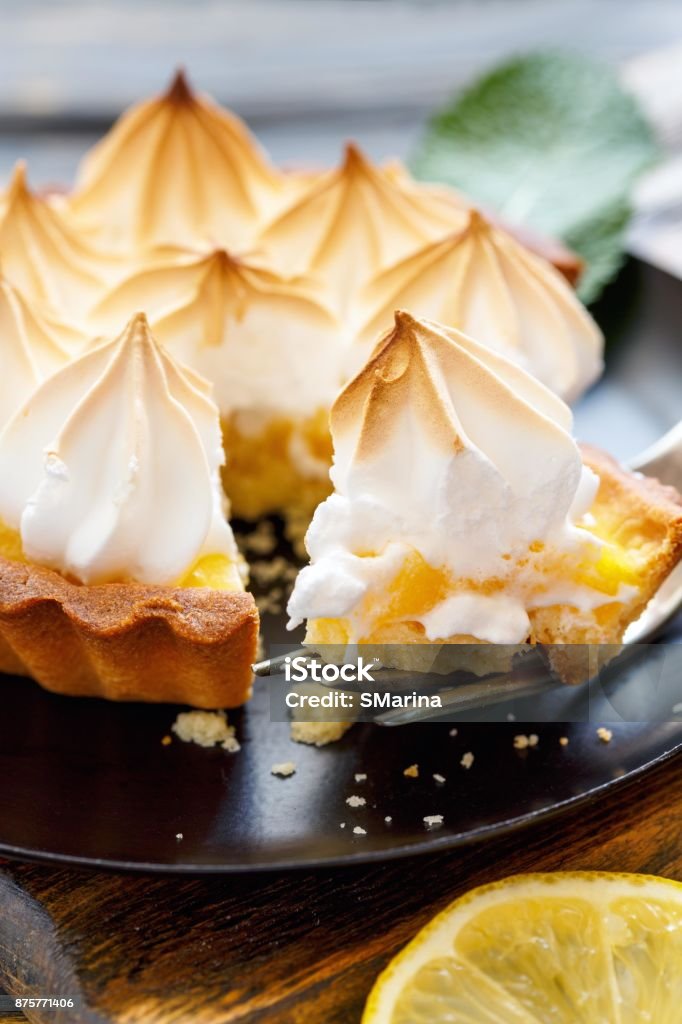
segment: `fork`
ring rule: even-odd
[[[520,698],[547,694],[564,686],[541,663],[537,655],[534,663],[531,649],[527,663],[529,671],[498,674],[438,690],[442,705],[437,711],[406,709],[393,710],[374,715],[375,724],[393,726],[443,716],[444,712],[456,713],[472,711]],[[642,645],[655,638],[682,607],[682,563],[676,568],[650,601],[641,617],[629,626],[624,637],[626,645]],[[682,493],[682,419],[674,427],[627,464],[630,470],[658,478],[661,482],[675,487]],[[283,668],[287,658],[310,658],[310,648],[299,648],[252,666],[256,676],[277,675]],[[414,681],[413,673],[396,670],[382,670],[381,681],[397,683]]]

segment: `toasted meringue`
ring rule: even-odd
[[[540,383],[511,362],[455,330],[397,312],[394,330],[380,343],[368,363],[340,395],[331,410],[335,493],[317,509],[306,539],[312,564],[299,575],[289,606],[293,625],[310,618],[309,635],[325,643],[325,622],[342,623],[343,641],[358,642],[381,635],[384,626],[410,622],[424,642],[462,637],[501,644],[523,643],[532,633],[532,614],[549,606],[567,605],[585,612],[630,598],[632,574],[602,573],[604,542],[587,531],[585,515],[593,504],[600,480],[584,463],[571,433],[572,416],[567,406]]]
[[[298,512],[305,508],[309,517],[317,503],[328,493],[331,450],[327,421],[328,408],[343,383],[348,347],[348,331],[323,303],[314,284],[303,279],[285,280],[275,273],[217,250],[211,253],[178,252],[128,279],[94,309],[91,320],[92,330],[104,334],[130,310],[146,304],[156,337],[183,361],[213,381],[221,413],[228,461],[223,480],[235,514],[252,518],[271,511]]]
[[[30,191],[26,178],[26,165],[21,161],[17,164],[8,188],[0,200],[0,251],[3,273],[28,299],[73,320],[81,315],[120,271],[119,262],[100,253],[83,240],[79,235],[50,204]]]
[[[362,320],[353,370],[362,365],[377,335],[391,326],[394,309],[407,307],[417,315],[452,325],[519,364],[567,401],[573,401],[600,375],[602,368],[603,339],[601,332],[560,273],[552,265],[517,242],[510,234],[484,219],[479,212],[471,210],[464,229],[427,244],[375,276],[358,300]]]
[[[236,566],[238,557],[230,527],[226,522],[219,475],[223,459],[218,413],[207,382],[174,362],[152,337],[144,314],[135,315],[119,338],[88,351],[40,385],[0,434],[0,515],[5,526],[20,533],[23,553],[27,561],[53,569],[88,585],[126,580],[160,585],[177,582],[205,556],[223,556]]]
[[[179,245],[205,243],[234,247],[249,244],[262,225],[287,198],[292,180],[271,166],[244,124],[235,116],[191,90],[183,73],[179,71],[166,94],[132,107],[84,159],[68,206],[71,214],[84,229],[94,231],[106,244],[128,251],[167,243]]]
[[[282,273],[309,273],[329,283],[340,309],[345,310],[358,289],[377,272],[426,242],[462,226],[466,212],[455,202],[446,202],[440,190],[423,187],[393,165],[383,168],[373,165],[355,145],[349,144],[340,167],[316,178],[308,189],[267,227],[259,242]]]
[[[84,346],[85,338],[78,330],[41,313],[27,302],[12,284],[0,275],[0,358],[2,365],[0,376],[0,428],[12,416],[41,381],[69,361]]]
[[[126,312],[145,304],[156,337],[177,357],[214,382],[216,400],[223,415],[242,414],[252,422],[279,414],[298,416],[315,412],[320,407],[328,408],[343,382],[342,373],[347,335],[337,317],[328,310],[314,282],[303,279],[286,280],[272,271],[232,256],[220,249],[207,253],[179,250],[121,283],[94,308],[89,321],[94,332],[107,334]]]

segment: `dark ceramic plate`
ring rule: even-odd
[[[179,709],[61,698],[45,693],[31,681],[4,677],[0,732],[0,854],[110,867],[175,872],[220,872],[304,866],[396,857],[456,845],[515,828],[622,784],[682,747],[682,723],[613,725],[613,741],[607,746],[595,736],[601,706],[592,704],[592,721],[533,726],[541,738],[537,749],[520,753],[513,749],[513,735],[526,731],[519,723],[459,724],[454,738],[447,723],[413,725],[397,729],[358,725],[339,743],[320,750],[290,743],[287,724],[270,723],[267,687],[261,682],[249,707],[232,715],[243,749],[236,755],[180,743],[160,744]],[[608,374],[577,411],[578,433],[626,457],[647,444],[679,418],[682,360],[677,319],[682,285],[647,268],[630,266],[599,311],[609,338]],[[266,639],[275,644],[284,641],[283,619],[266,616]],[[272,764],[294,759],[298,772],[285,780],[270,775]],[[630,666],[618,683],[621,693],[638,691],[638,671]],[[423,817],[442,813],[445,822],[438,830],[426,830]],[[352,793],[366,797],[366,806],[352,810],[345,801]],[[405,778],[402,770],[412,762],[420,765],[419,779]],[[474,753],[474,765],[466,771],[459,761],[466,751]],[[604,719],[609,719],[608,699],[604,697]],[[367,774],[366,781],[355,782],[355,773]],[[559,745],[561,735],[569,736],[569,746]],[[434,772],[447,779],[440,784],[433,780]],[[356,825],[367,834],[353,834]]]

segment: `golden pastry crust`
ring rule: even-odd
[[[200,708],[238,707],[250,696],[258,633],[258,614],[252,594],[199,588],[177,588],[129,583],[84,586],[71,583],[53,570],[0,558],[0,671],[31,676],[47,689],[65,695],[102,697],[111,700],[180,703]]]
[[[607,524],[609,538],[639,556],[641,582],[635,594],[621,601],[614,601],[595,611],[581,612],[571,607],[549,607],[530,612],[534,642],[558,646],[547,651],[553,667],[565,682],[580,682],[584,679],[585,652],[571,651],[571,645],[614,645],[611,651],[604,650],[604,661],[617,654],[625,628],[642,614],[647,604],[682,557],[682,496],[674,489],[653,478],[631,473],[622,467],[607,453],[588,445],[581,445],[583,460],[600,477],[600,487],[591,511],[600,520]]]

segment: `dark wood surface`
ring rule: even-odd
[[[682,880],[682,760],[678,757],[604,799],[548,824],[454,852],[375,866],[300,873],[207,879],[182,879],[84,872],[0,861],[0,983],[12,994],[71,995],[82,999],[82,1008],[65,1013],[27,1011],[30,1021],[60,1024],[139,1022],[143,1024],[225,1024],[232,1021],[259,1024],[351,1024],[357,1022],[373,980],[392,955],[435,913],[468,888],[517,872],[578,869],[649,872]]]

